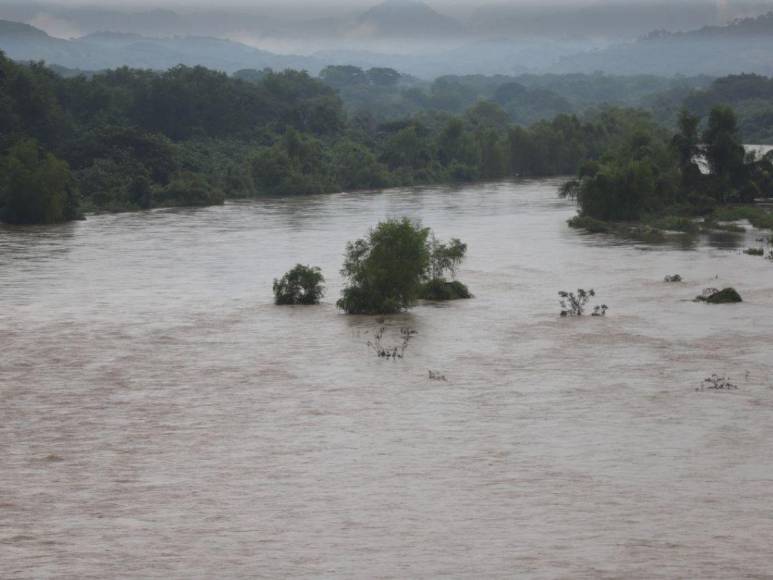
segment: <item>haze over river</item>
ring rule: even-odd
[[[739,253],[761,234],[721,235],[691,245],[648,245],[579,233],[565,226],[575,207],[556,196],[557,180],[254,201],[202,209],[178,209],[91,217],[85,222],[53,227],[0,227],[0,578],[230,578],[245,577],[428,578],[773,578],[773,262]],[[336,310],[344,247],[384,217],[418,217],[442,238],[458,237],[469,244],[468,258],[457,274],[476,298],[445,305],[420,305],[407,314],[383,319],[347,316]],[[298,262],[322,266],[329,292],[319,307],[279,307],[272,305],[271,282]],[[557,291],[591,287],[610,308],[606,318],[560,319]],[[385,342],[397,342],[401,326],[417,330],[401,361],[380,360],[366,344],[385,325]],[[711,306],[690,301],[706,286],[738,288],[744,304]],[[740,390],[695,392],[710,374],[729,375]],[[666,285],[662,277],[677,272],[686,282]],[[429,380],[429,369],[445,375],[446,381]]]

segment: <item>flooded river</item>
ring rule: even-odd
[[[7,578],[628,578],[772,578],[773,560],[773,262],[740,254],[760,233],[707,237],[696,243],[655,246],[581,234],[565,226],[575,208],[556,196],[556,180],[233,203],[220,207],[97,216],[61,227],[0,228],[0,577]],[[468,259],[457,273],[476,298],[446,305],[421,305],[406,314],[383,319],[346,316],[336,310],[344,245],[387,216],[418,217],[441,237],[458,236],[469,245]],[[298,262],[321,266],[328,280],[328,295],[319,307],[275,307],[270,283]],[[560,319],[557,291],[592,287],[610,310],[606,318]],[[401,361],[380,360],[366,344],[383,326],[386,341],[398,341],[401,326],[417,330]],[[706,286],[738,288],[745,303],[716,307],[690,301]],[[695,391],[710,374],[730,375],[737,392]],[[684,283],[665,284],[664,275],[681,273]],[[429,380],[430,369],[447,380]]]

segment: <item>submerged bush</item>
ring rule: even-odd
[[[454,280],[456,269],[465,257],[467,246],[458,239],[453,239],[448,242],[439,242],[429,229],[404,218],[384,221],[369,232],[368,237],[347,244],[346,255],[342,273],[348,280],[348,285],[343,290],[341,299],[337,303],[338,307],[351,314],[391,314],[410,308],[418,299],[435,300],[451,300],[472,297],[465,284]]]
[[[455,238],[447,243],[439,242],[433,234],[429,245],[430,257],[428,279],[422,286],[420,293],[420,298],[432,301],[445,301],[461,299],[468,299],[472,297],[467,287],[462,283],[454,279],[457,267],[464,259],[468,246]],[[451,276],[451,281],[447,280],[445,276]]]
[[[729,377],[720,376],[716,374],[713,374],[704,380],[700,387],[696,388],[696,391],[713,390],[721,391],[726,390],[738,390],[738,387],[730,381]]]
[[[729,287],[722,290],[711,288],[705,289],[702,294],[696,297],[696,301],[704,302],[712,304],[737,303],[743,302],[739,293],[733,287]]]
[[[744,250],[744,254],[745,254],[753,256],[763,256],[765,251],[761,248],[748,248]]]
[[[274,279],[273,289],[276,305],[309,305],[318,304],[324,293],[324,278],[319,268],[306,266],[299,264],[289,271],[279,280]]]
[[[567,222],[569,226],[575,229],[583,229],[590,233],[609,233],[612,229],[609,223],[588,216],[576,215]]]
[[[382,326],[379,331],[375,334],[373,342],[368,341],[367,345],[376,353],[379,358],[395,360],[403,358],[408,345],[410,341],[418,332],[414,330],[406,327],[400,327],[400,344],[394,345],[384,345],[383,340],[386,328]]]
[[[460,282],[455,280],[449,281],[442,279],[433,279],[423,284],[420,293],[420,298],[429,301],[446,301],[473,298],[467,286]]]
[[[675,283],[682,282],[682,278],[679,274],[675,274],[673,275],[666,275],[664,279],[665,282],[670,283]]]
[[[423,279],[429,265],[430,253],[428,246],[429,230],[413,222],[407,218],[386,220],[370,231],[367,237],[347,244],[345,261],[341,273],[349,281],[336,305],[349,314],[392,314],[406,309],[414,304],[419,297]]]
[[[562,291],[558,292],[560,299],[560,304],[562,308],[561,317],[568,317],[583,316],[587,305],[591,298],[595,296],[595,292],[592,288],[591,290],[578,289],[576,293],[572,292]],[[604,316],[609,308],[606,304],[594,306],[592,316]]]

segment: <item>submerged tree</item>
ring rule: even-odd
[[[586,290],[579,288],[576,293],[564,291],[559,292],[560,303],[562,310],[560,314],[563,317],[568,317],[583,316],[590,299],[596,295],[594,289]],[[592,316],[605,316],[608,309],[608,305],[602,304],[593,307]]]
[[[298,264],[280,279],[274,279],[273,289],[276,305],[309,305],[318,304],[324,293],[324,278],[319,268]]]
[[[347,244],[345,261],[341,272],[348,282],[337,305],[346,312],[352,314],[389,314],[398,312],[412,306],[419,297],[423,279],[430,261],[430,252],[428,248],[429,229],[420,226],[407,218],[386,220],[370,231],[367,237]]]
[[[467,245],[457,238],[452,239],[446,243],[441,242],[432,234],[429,244],[430,259],[427,278],[422,287],[420,297],[426,300],[441,301],[470,298],[471,294],[466,286],[455,279],[456,269],[464,259],[467,251]],[[447,280],[446,276],[450,276],[451,280]]]

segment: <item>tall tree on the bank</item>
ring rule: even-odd
[[[727,196],[734,185],[739,185],[744,177],[744,165],[745,151],[740,139],[735,112],[728,106],[718,106],[711,111],[707,127],[703,134],[707,160],[713,174],[720,179],[720,188],[717,192],[720,201],[726,201]]]
[[[26,139],[15,144],[0,161],[0,221],[17,224],[49,224],[72,220],[79,218],[78,199],[76,185],[67,163],[48,153],[43,152],[35,139]]]

